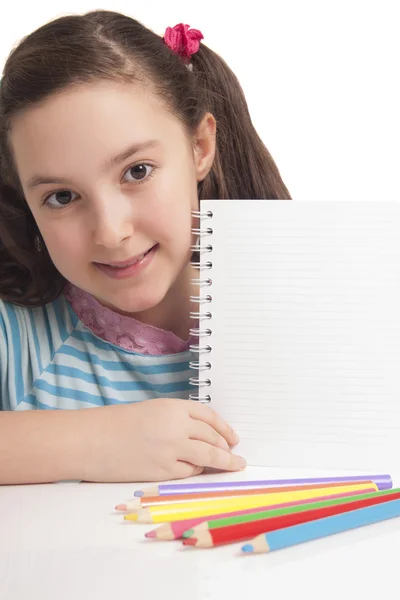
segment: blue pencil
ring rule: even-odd
[[[266,553],[339,533],[386,520],[400,516],[400,499],[380,504],[321,519],[298,525],[284,528],[257,536],[249,543],[242,546],[243,553]]]

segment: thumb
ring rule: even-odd
[[[201,466],[197,466],[193,465],[193,471],[192,475],[194,476],[203,473],[204,469],[205,468]]]
[[[197,466],[187,462],[182,461],[178,461],[176,465],[176,469],[173,477],[178,479],[182,479],[194,476],[201,474],[204,470],[204,466]]]

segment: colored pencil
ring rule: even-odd
[[[208,523],[215,520],[223,519],[229,517],[238,517],[244,515],[255,515],[276,509],[288,507],[292,507],[307,504],[315,503],[315,499],[305,499],[299,501],[282,503],[274,506],[273,509],[263,506],[258,508],[248,509],[204,517],[200,517],[193,519],[187,519],[163,524],[156,528],[146,533],[145,537],[156,540],[165,541],[180,539],[186,531],[202,523]],[[330,495],[321,497],[321,501],[335,500],[339,498],[343,498],[349,500],[362,497],[366,494],[377,493],[373,487],[369,489]]]
[[[331,477],[304,478],[243,481],[206,482],[194,483],[161,484],[147,488],[143,490],[137,490],[133,493],[135,497],[178,494],[185,493],[192,493],[227,490],[232,489],[246,489],[285,485],[294,485],[324,483],[339,482],[352,482],[356,483],[367,479],[373,481],[377,486],[379,490],[389,489],[392,488],[392,480],[390,474],[376,474],[374,475],[361,475],[353,476],[347,475]]]
[[[124,504],[118,504],[115,509],[121,511],[133,511],[148,507],[181,502],[183,503],[205,499],[213,499],[266,494],[278,492],[325,488],[349,486],[348,482],[340,482],[338,483],[325,483],[289,486],[283,486],[238,490],[228,490],[216,492],[203,492],[192,494],[180,494],[165,496],[156,496],[150,497],[134,498]],[[359,483],[365,483],[374,484],[369,479]]]
[[[268,533],[259,535],[249,543],[242,546],[243,553],[264,553],[273,551],[340,533],[400,516],[400,500],[393,500],[375,506],[371,506],[353,511],[285,528]]]
[[[191,517],[193,518],[203,516],[212,515],[235,511],[248,508],[256,508],[262,506],[272,506],[283,502],[287,502],[309,498],[320,498],[323,496],[336,491],[354,491],[362,489],[369,489],[372,484],[355,484],[347,486],[328,488],[310,489],[287,492],[276,492],[267,494],[238,497],[230,497],[216,500],[210,499],[206,499],[184,503],[179,503],[148,507],[140,510],[136,513],[125,514],[124,519],[145,523],[156,523],[176,521]],[[373,483],[372,486],[377,490],[377,486]]]
[[[370,493],[362,494],[358,496],[353,495],[329,500],[322,500],[315,502],[308,502],[304,504],[298,504],[281,508],[275,507],[266,511],[250,512],[243,515],[229,515],[223,518],[216,518],[208,521],[204,520],[199,524],[185,531],[182,535],[183,538],[196,537],[200,532],[204,531],[224,528],[282,516],[298,513],[317,510],[329,507],[339,507],[346,504],[346,509],[342,510],[352,510],[347,507],[356,503],[363,503],[359,507],[384,501],[400,498],[400,487],[392,490],[386,490]],[[354,506],[353,509],[358,507]]]
[[[359,500],[340,505],[330,505],[320,508],[263,519],[250,522],[240,523],[219,528],[200,531],[196,533],[193,537],[183,540],[183,545],[188,545],[205,548],[243,541],[263,533],[265,534],[269,532],[329,517],[346,513],[367,507],[382,504],[389,501],[400,500],[400,491],[391,495],[377,496],[363,500]]]

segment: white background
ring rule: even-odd
[[[203,32],[205,44],[222,55],[237,75],[244,89],[255,126],[277,163],[285,183],[295,199],[330,200],[362,200],[399,199],[400,183],[397,175],[400,161],[400,96],[399,73],[400,39],[399,0],[249,0],[245,2],[205,0],[200,2],[153,0],[149,2],[118,1],[97,3],[83,0],[38,0],[24,4],[7,2],[0,19],[0,64],[2,68],[10,50],[24,36],[51,19],[69,13],[81,13],[98,8],[119,11],[132,16],[162,35],[167,27],[183,22]]]
[[[36,1],[32,3],[6,2],[0,13],[0,68],[14,45],[33,30],[54,17],[99,8],[117,10],[133,16],[162,35],[166,27],[184,22],[203,31],[206,44],[221,54],[236,73],[246,93],[254,124],[271,152],[294,199],[317,200],[380,200],[399,199],[400,185],[397,177],[400,154],[399,29],[398,0],[272,0],[220,1],[154,0],[150,2],[116,1],[99,4],[82,0]],[[3,519],[0,541],[0,597],[8,600],[70,598],[131,598],[143,586],[147,591],[143,598],[239,599],[264,588],[268,597],[320,599],[322,587],[324,598],[372,598],[390,591],[397,583],[395,560],[400,531],[397,520],[297,547],[281,553],[245,559],[234,555],[231,546],[204,553],[184,552],[175,545],[146,545],[142,538],[144,529],[125,528],[111,508],[133,492],[132,486],[97,486],[66,488],[36,486],[4,487],[0,496]],[[161,582],[162,591],[152,587]],[[136,555],[125,552],[128,546]]]

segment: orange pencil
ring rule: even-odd
[[[133,499],[123,504],[118,504],[115,509],[121,511],[134,511],[153,506],[157,506],[174,503],[183,503],[205,499],[220,499],[230,497],[250,496],[290,491],[325,488],[339,488],[350,484],[347,482],[335,482],[331,483],[308,484],[289,486],[283,486],[260,488],[237,490],[228,490],[216,492],[185,493],[165,496],[139,497]],[[365,484],[370,483],[373,485],[369,480],[356,482],[359,484]]]

